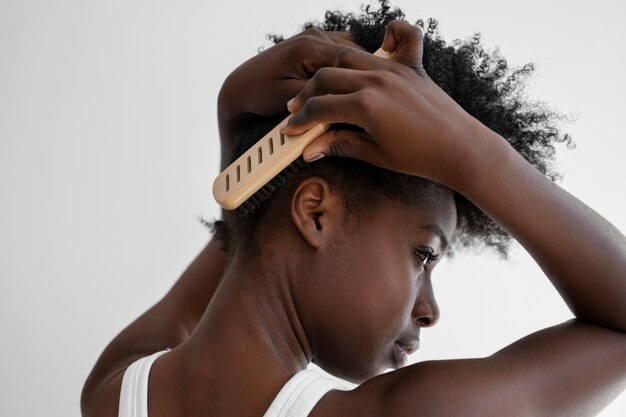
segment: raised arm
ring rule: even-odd
[[[274,116],[286,113],[286,101],[300,91],[313,74],[323,67],[332,66],[343,47],[361,48],[351,41],[351,34],[343,32],[325,32],[312,28],[280,42],[271,48],[245,62],[229,75],[223,85],[218,98],[218,118],[221,141],[221,169],[225,169],[229,164],[235,141],[236,128],[253,116]]]
[[[347,49],[337,61],[335,67],[317,74],[296,97],[289,108],[296,114],[284,131],[289,135],[297,134],[319,122],[356,124],[366,132],[334,131],[323,135],[305,151],[305,159],[317,154],[355,157],[382,167],[431,179],[460,192],[511,233],[533,256],[579,320],[532,335],[486,359],[422,363],[372,380],[353,392],[330,395],[326,406],[353,412],[363,404],[362,415],[394,415],[422,411],[429,416],[553,416],[594,415],[626,385],[626,239],[615,227],[574,197],[553,183],[523,159],[504,139],[469,115],[429,79],[421,64],[423,31],[404,23],[394,22],[389,29],[382,47],[402,57],[406,67]],[[332,415],[321,406],[319,416]]]
[[[117,404],[122,375],[125,369],[138,358],[169,348],[174,348],[183,342],[194,329],[205,310],[222,278],[226,261],[225,254],[220,250],[221,242],[214,237],[184,272],[167,294],[163,298],[116,336],[106,348],[92,370],[83,388],[81,399],[81,408],[83,416],[117,416]]]
[[[207,245],[164,297],[116,336],[101,355],[84,385],[81,400],[82,416],[116,416],[121,379],[126,368],[137,359],[167,348],[174,348],[183,342],[197,325],[221,280],[227,260],[225,253],[220,250],[222,243],[215,236]],[[271,116],[286,112],[285,102],[304,86],[306,82],[321,66],[332,65],[341,50],[347,46],[357,47],[346,33],[325,33],[312,28],[284,41],[244,63],[229,76],[222,87],[218,101],[218,114],[222,152],[221,166],[226,166],[232,152],[236,127],[254,115]]]
[[[464,111],[427,76],[421,64],[423,31],[405,23],[393,22],[382,46],[390,50],[398,48],[397,55],[406,65],[382,59],[351,49],[346,49],[336,63],[337,67],[319,72],[296,97],[290,108],[296,114],[285,129],[286,134],[297,134],[320,122],[342,122],[360,125],[366,133],[340,130],[326,133],[305,150],[305,158],[318,153],[355,157],[382,167],[434,180],[461,193],[506,229],[527,249],[556,287],[577,317],[626,333],[626,240],[623,234],[599,215],[541,174],[510,146],[507,141]]]

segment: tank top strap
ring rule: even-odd
[[[332,390],[351,390],[355,386],[335,378],[324,376],[312,369],[306,369],[297,373],[285,384],[272,403],[263,417],[306,417],[325,394]]]
[[[169,350],[164,350],[138,360],[131,364],[124,373],[120,395],[119,408],[119,417],[148,417],[148,380],[151,367],[156,359]]]

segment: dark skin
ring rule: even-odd
[[[246,121],[250,115],[270,116],[285,113],[285,102],[302,90],[311,76],[321,68],[333,65],[339,53],[347,46],[359,49],[363,49],[351,41],[350,34],[339,32],[324,32],[312,29],[301,33],[276,45],[263,53],[253,57],[230,74],[225,81],[218,98],[218,115],[221,143],[221,169],[228,167],[234,141],[234,133],[237,126]]]
[[[186,340],[199,322],[224,275],[227,257],[220,249],[221,242],[213,237],[206,246],[163,298],[114,338],[101,355],[85,383],[81,399],[81,407],[83,415],[98,413],[105,415],[117,415],[117,400],[124,370],[137,359],[154,352],[178,346]],[[332,65],[341,51],[346,46],[361,48],[350,41],[350,35],[346,33],[326,33],[316,30],[309,30],[291,38],[251,59],[235,70],[225,81],[218,99],[218,115],[221,142],[222,168],[227,167],[234,141],[234,131],[238,124],[246,121],[251,114],[271,115],[285,112],[285,102],[302,89],[311,75],[324,66]],[[258,89],[253,95],[247,92],[252,88]]]
[[[343,131],[327,133],[305,151],[305,158],[320,153],[355,157],[386,168],[432,179],[466,196],[507,230],[529,251],[575,314],[576,319],[529,336],[485,359],[422,362],[379,376],[384,368],[397,365],[396,345],[415,341],[420,328],[434,324],[438,315],[430,280],[436,262],[415,248],[429,248],[442,255],[454,231],[455,207],[450,197],[440,196],[432,206],[411,207],[386,199],[374,204],[356,236],[344,229],[342,196],[321,177],[310,177],[300,182],[286,203],[286,215],[280,225],[263,238],[266,243],[259,258],[247,258],[236,252],[213,298],[209,295],[219,282],[224,260],[212,241],[163,301],[119,335],[103,353],[82,392],[84,416],[116,416],[122,371],[135,359],[166,347],[177,347],[156,362],[151,373],[149,415],[262,415],[287,379],[312,361],[345,378],[364,383],[351,392],[334,391],[324,396],[310,415],[319,417],[340,415],[511,416],[591,416],[626,387],[626,238],[603,218],[535,170],[501,138],[462,110],[430,80],[421,67],[422,31],[395,21],[389,29],[382,48],[395,52],[395,62],[383,60],[354,49],[337,49],[332,67],[316,73],[289,106],[296,115],[284,133],[295,134],[318,122],[347,122],[363,127],[365,134]],[[204,303],[212,300],[189,337]],[[255,69],[244,64],[238,71],[253,74]],[[282,62],[286,69],[295,62],[285,56]],[[227,80],[220,101],[231,91]],[[268,65],[278,65],[278,53]],[[189,296],[194,308],[184,307]]]

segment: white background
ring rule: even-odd
[[[303,21],[322,18],[326,8],[358,11],[359,1],[170,1],[0,0],[0,411],[1,416],[79,416],[79,390],[98,355],[118,331],[160,298],[210,237],[197,220],[198,214],[212,219],[219,213],[209,191],[218,169],[219,152],[215,101],[223,78],[240,63],[255,53],[269,31],[292,35]],[[624,210],[626,86],[625,71],[626,8],[623,1],[441,1],[419,2],[399,1],[412,22],[419,17],[437,17],[446,39],[464,38],[480,30],[487,47],[499,46],[512,63],[536,62],[539,67],[530,88],[533,95],[578,118],[577,123],[563,127],[574,136],[578,146],[573,152],[560,146],[559,164],[566,175],[562,185],[613,222],[621,231],[626,230]],[[486,356],[528,333],[570,318],[569,312],[528,255],[517,249],[510,261],[466,255],[440,265],[435,286],[443,314],[439,326],[423,334],[423,348],[413,360]],[[626,416],[626,397],[624,393],[601,416]]]

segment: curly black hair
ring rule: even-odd
[[[423,61],[424,68],[433,81],[470,114],[492,130],[504,137],[528,162],[553,181],[561,177],[554,169],[555,143],[565,143],[569,148],[574,146],[570,136],[559,132],[556,125],[567,117],[539,102],[529,99],[525,93],[525,84],[535,68],[530,64],[512,68],[496,48],[493,52],[486,51],[481,43],[481,35],[477,33],[465,40],[454,40],[450,45],[439,35],[437,19],[415,22],[425,29]],[[382,169],[350,158],[328,157],[310,164],[300,163],[305,169],[296,171],[281,188],[287,190],[300,178],[306,175],[321,174],[350,197],[345,199],[348,213],[354,213],[381,194],[413,204],[429,198],[433,191],[443,192],[444,187],[427,180]],[[381,44],[388,24],[394,20],[406,18],[400,9],[391,7],[388,0],[379,0],[380,5],[377,10],[366,4],[358,15],[336,11],[327,11],[323,23],[309,22],[302,29],[316,28],[326,31],[346,31],[351,33],[354,41],[370,52],[374,52]],[[466,248],[482,249],[490,248],[506,258],[512,237],[477,207],[459,193],[453,192],[457,208],[458,224],[454,245],[455,250]],[[224,243],[224,249],[228,252],[234,242],[253,250],[258,243],[256,239],[263,221],[265,207],[259,207],[251,216],[225,215],[226,222],[216,222],[213,227]],[[280,115],[274,118],[257,118],[239,129],[232,162],[286,116]],[[284,40],[282,36],[272,34],[267,37],[276,43]]]

